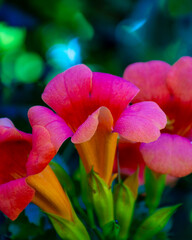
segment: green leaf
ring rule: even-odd
[[[62,186],[68,194],[69,196],[74,197],[76,195],[75,192],[75,188],[72,180],[65,170],[57,163],[53,161],[52,160],[49,164],[52,169],[57,177]]]
[[[56,231],[60,237],[64,240],[74,240],[72,239],[80,240],[84,239],[85,240],[90,240],[89,236],[84,226],[81,222],[77,217],[73,220],[75,221],[69,221],[58,216],[54,214],[46,213],[49,217]]]
[[[89,225],[92,227],[90,228],[95,228],[95,221],[94,217],[92,201],[91,196],[91,192],[88,185],[88,177],[83,164],[80,158],[80,165],[79,170],[80,174],[79,178],[81,189],[81,196],[84,204],[85,204],[87,212],[87,216],[89,220]]]
[[[134,240],[146,240],[150,239],[160,231],[164,228],[168,221],[175,212],[176,210],[181,204],[177,204],[177,205],[169,207],[166,207],[159,209],[154,213],[146,219],[144,221],[138,228],[134,236]]]
[[[146,166],[145,171],[145,181],[146,199],[146,204],[149,209],[150,213],[154,212],[155,210],[158,206],[160,202],[161,198],[165,185],[165,183],[166,175],[161,174],[154,172],[148,168]]]
[[[24,240],[28,239],[28,236],[34,237],[38,236],[42,236],[44,231],[42,227],[38,226],[35,225],[29,222],[26,216],[25,216],[23,212],[15,221],[10,223],[9,227],[9,231],[11,234],[11,239],[16,240]]]
[[[80,176],[79,176],[80,178],[81,192],[82,199],[84,203],[88,208],[92,206],[91,197],[90,192],[88,186],[88,177],[83,164],[80,158],[80,166],[79,168],[80,172]]]

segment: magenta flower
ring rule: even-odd
[[[68,220],[72,220],[72,207],[67,197],[50,167],[46,165],[55,155],[58,149],[58,141],[53,144],[51,141],[50,136],[47,130],[41,126],[33,126],[33,134],[28,134],[18,130],[8,118],[0,118],[0,154],[1,158],[0,167],[0,210],[12,220],[14,221],[23,210],[31,201],[40,207],[46,212],[53,213],[63,217]],[[33,169],[38,169],[38,171],[34,171]]]
[[[144,170],[146,165],[143,159],[143,157],[139,149],[140,147],[140,143],[136,142],[127,141],[127,140],[121,138],[118,143],[118,152],[117,156],[118,156],[118,161],[117,158],[116,156],[113,169],[114,174],[118,172],[118,165],[117,160],[118,162],[119,160],[120,168],[120,172],[122,177],[125,178],[128,176],[129,176],[136,172],[139,167],[139,176],[138,174],[139,179],[139,183],[142,184],[144,183]]]
[[[157,172],[165,174],[169,174],[176,177],[181,177],[187,175],[192,172],[192,146],[191,142],[192,138],[192,90],[191,92],[192,84],[192,57],[181,57],[173,66],[161,61],[152,61],[144,63],[136,63],[127,67],[124,73],[124,78],[132,82],[141,89],[140,93],[134,98],[133,103],[148,100],[155,101],[163,110],[166,113],[168,120],[166,127],[162,132],[161,136],[154,143],[141,144],[140,149],[144,160],[148,167]]]
[[[56,112],[56,114],[47,108],[39,106],[32,107],[29,111],[29,119],[32,126],[37,124],[45,127],[48,131],[53,142],[59,139],[64,141],[67,137],[71,137],[71,141],[75,144],[88,174],[92,168],[109,184],[111,177],[116,146],[117,136],[119,134],[129,140],[139,142],[150,142],[156,140],[160,135],[159,129],[165,128],[166,120],[165,115],[155,102],[144,102],[135,104],[130,106],[129,103],[138,92],[138,88],[128,81],[121,78],[109,74],[93,72],[84,65],[77,65],[58,75],[47,85],[42,96],[43,100]]]

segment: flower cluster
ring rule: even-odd
[[[182,177],[192,173],[192,147],[191,143],[192,137],[192,96],[190,90],[192,86],[192,57],[181,57],[173,66],[161,61],[152,61],[144,63],[137,63],[129,65],[126,69],[123,76],[126,79],[130,81],[140,88],[140,91],[137,96],[133,99],[133,103],[138,103],[144,101],[155,101],[165,113],[167,117],[167,122],[166,127],[162,130],[161,135],[158,140],[148,144],[132,142],[121,139],[119,145],[119,157],[121,169],[123,174],[128,175],[136,171],[137,167],[140,166],[140,180],[143,184],[143,179],[145,164],[156,172],[164,174],[168,174],[174,177]],[[114,167],[114,171],[117,171],[117,162]]]
[[[59,181],[49,164],[67,138],[71,138],[71,142],[75,145],[85,169],[82,194],[85,200],[86,209],[91,210],[98,220],[101,233],[107,239],[128,239],[131,220],[133,216],[134,205],[137,196],[138,182],[137,174],[127,178],[124,182],[120,181],[120,174],[131,175],[139,168],[139,182],[144,184],[144,170],[146,165],[154,172],[180,177],[185,176],[192,172],[192,149],[191,145],[192,131],[192,95],[188,90],[192,85],[192,59],[188,57],[183,57],[171,67],[168,63],[157,61],[153,61],[145,63],[135,63],[126,68],[123,78],[104,73],[93,72],[85,65],[77,65],[58,75],[49,82],[42,95],[43,101],[52,109],[42,106],[34,106],[29,109],[28,116],[32,129],[32,134],[25,133],[17,129],[9,119],[5,118],[0,119],[0,210],[12,220],[15,220],[31,201],[47,213],[56,230],[62,239],[90,239],[89,223],[83,224],[81,220],[81,214],[77,216],[67,193],[61,186]],[[112,190],[111,184],[115,177],[112,172],[118,172],[119,181]],[[131,210],[124,217],[124,212],[127,208]],[[138,239],[140,228],[133,239]],[[113,220],[118,219],[119,225]],[[171,214],[176,209],[170,209]],[[161,219],[166,219],[164,214]]]

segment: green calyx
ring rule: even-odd
[[[90,240],[90,238],[86,230],[86,229],[82,223],[78,218],[77,216],[73,214],[75,217],[74,221],[69,221],[58,216],[54,214],[46,213],[49,217],[58,235],[64,240],[74,240],[72,239],[80,240],[84,239],[85,240]]]
[[[98,219],[99,224],[101,228],[110,222],[114,221],[113,201],[112,191],[111,190],[109,186],[105,183],[103,179],[99,177],[99,175],[92,170],[91,170],[89,174],[88,175],[88,185],[89,183],[88,189],[89,189],[93,207],[94,210]]]
[[[122,182],[117,184],[114,187],[114,195],[113,193],[114,199],[114,206],[115,218],[118,222],[119,226],[120,226],[119,239],[123,240],[128,239],[130,226],[131,224],[134,210],[135,202],[135,196],[134,196],[132,191],[123,183]]]

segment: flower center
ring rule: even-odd
[[[31,143],[30,143],[26,141],[6,141],[8,142],[1,143],[0,146],[1,165],[0,168],[0,184],[2,184],[13,180],[16,179],[22,178],[26,176],[26,164],[30,150],[31,150]]]
[[[167,117],[167,122],[166,129],[171,130],[175,129],[174,128],[175,119],[169,119],[169,117]]]

